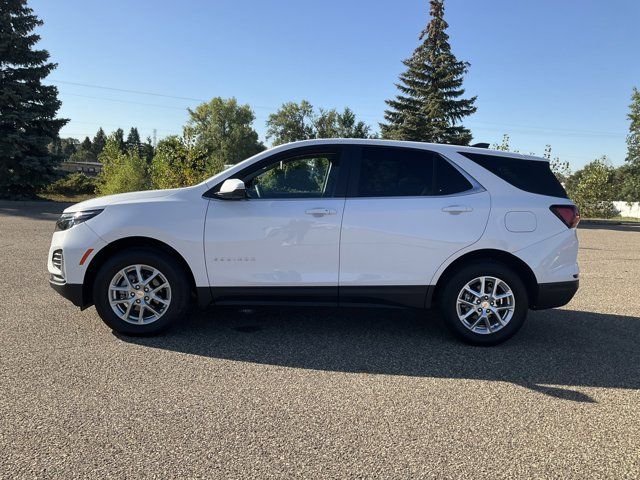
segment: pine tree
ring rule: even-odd
[[[139,153],[141,143],[141,139],[138,131],[136,127],[132,127],[127,137],[126,142],[126,146],[127,150],[133,150]]]
[[[126,150],[124,138],[124,131],[120,128],[118,128],[113,134],[113,139],[118,148],[121,152],[125,152]]]
[[[412,57],[403,62],[407,69],[400,77],[397,86],[399,93],[395,99],[386,102],[390,108],[384,112],[386,123],[380,125],[383,138],[464,145],[468,144],[472,137],[471,132],[460,124],[461,119],[476,112],[475,97],[464,99],[463,78],[469,67],[469,63],[458,61],[451,51],[446,32],[448,25],[444,19],[444,0],[430,0],[430,13],[432,18],[426,29],[422,31],[419,38],[422,42],[414,52]]]
[[[103,129],[100,127],[95,135],[92,143],[93,145],[93,153],[98,157],[102,151],[105,145],[107,137]]]
[[[48,61],[49,53],[45,50],[38,50],[34,48],[40,37],[31,32],[42,23],[27,5],[25,0],[0,0],[0,197],[14,198],[19,197],[32,197],[53,179],[58,158],[49,152],[48,145],[58,137],[59,131],[68,121],[54,118],[62,103],[57,98],[57,87],[41,84],[43,80],[57,65]]]
[[[81,144],[80,148],[87,151],[91,151],[93,150],[93,146],[91,141],[89,137],[87,135]]]

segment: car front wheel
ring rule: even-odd
[[[486,261],[472,264],[464,267],[455,273],[446,283],[439,299],[441,312],[446,326],[457,336],[467,343],[478,345],[494,345],[507,340],[521,328],[526,318],[529,306],[527,292],[523,282],[513,270],[501,264]]]
[[[157,333],[167,328],[186,312],[189,295],[188,280],[180,264],[165,253],[153,250],[136,248],[124,251],[108,259],[100,269],[96,277],[93,292],[96,309],[103,321],[116,332],[132,335],[145,335]]]

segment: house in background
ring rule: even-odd
[[[95,176],[99,174],[102,170],[103,165],[99,162],[82,162],[66,161],[60,163],[58,168],[63,171],[71,173],[77,172],[78,173],[82,173],[88,176]]]

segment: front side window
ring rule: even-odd
[[[357,188],[357,197],[387,197],[451,195],[472,189],[472,185],[461,173],[438,154],[426,150],[385,147],[364,147],[362,151],[360,170]]]
[[[335,154],[317,154],[296,157],[275,162],[249,175],[244,181],[248,197],[258,199],[316,198],[332,196],[338,169],[337,158]]]

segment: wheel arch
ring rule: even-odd
[[[93,289],[97,273],[100,268],[111,255],[115,253],[129,248],[140,247],[144,247],[159,250],[168,254],[175,258],[184,270],[189,280],[190,291],[192,295],[198,295],[199,291],[196,287],[195,278],[191,269],[185,259],[176,249],[165,243],[159,240],[148,237],[139,236],[127,237],[116,240],[110,243],[97,252],[89,264],[85,273],[83,284],[82,293],[83,309],[93,304]]]
[[[463,266],[471,262],[480,261],[491,261],[505,265],[514,270],[522,279],[526,287],[529,305],[533,305],[537,296],[538,290],[538,282],[532,269],[522,260],[511,253],[500,250],[492,249],[482,249],[465,253],[450,263],[445,269],[439,277],[434,287],[430,290],[427,303],[430,306],[437,302],[438,297],[443,287],[451,276]]]

